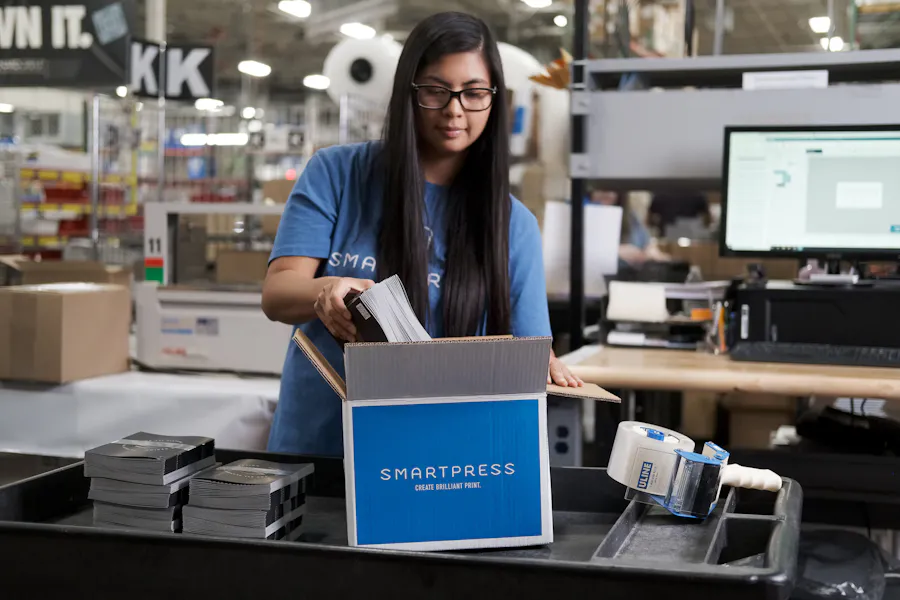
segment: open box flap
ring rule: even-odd
[[[342,401],[347,399],[347,392],[346,385],[344,381],[318,349],[298,327],[294,333],[293,340],[334,391],[336,392]]]
[[[620,403],[621,399],[608,391],[595,384],[585,383],[583,387],[565,387],[554,385],[547,385],[546,389],[548,396],[557,396],[576,399],[586,399],[616,403]]]
[[[345,348],[345,362],[347,382],[347,399],[352,400],[374,400],[406,398],[453,397],[544,393],[551,346],[550,337],[529,338],[488,338],[446,339],[412,343],[348,344]]]

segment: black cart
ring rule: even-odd
[[[213,598],[217,600],[252,598],[535,598],[540,600],[570,598],[634,599],[640,597],[758,599],[788,599],[795,581],[802,494],[799,484],[788,479],[779,494],[726,489],[714,513],[705,522],[676,519],[657,507],[624,502],[624,489],[608,477],[604,469],[552,468],[555,543],[550,546],[489,551],[421,553],[347,547],[342,460],[217,450],[221,462],[253,457],[282,462],[315,462],[316,471],[310,483],[303,535],[299,542],[252,541],[93,527],[82,462],[0,488],[0,598],[29,598]]]

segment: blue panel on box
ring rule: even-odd
[[[352,408],[357,530],[357,543],[361,545],[534,536],[541,535],[541,511],[540,408],[538,399],[381,406],[361,406]]]

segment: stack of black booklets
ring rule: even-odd
[[[306,479],[314,470],[313,464],[284,464],[252,459],[243,459],[199,473],[190,483],[189,504],[183,508],[183,532],[192,534],[278,540],[295,540],[300,535],[303,516],[305,512]]]
[[[176,532],[181,530],[182,520],[181,507],[187,502],[191,477],[215,464],[213,438],[164,436],[140,432],[106,445],[85,452],[85,476],[91,478],[89,498],[94,500],[93,520],[95,525]]]

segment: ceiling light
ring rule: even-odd
[[[376,33],[375,29],[367,25],[356,22],[352,22],[350,23],[346,23],[340,26],[340,32],[349,37],[357,39],[372,39]]]
[[[14,106],[10,104],[6,103],[0,103],[0,113],[8,114],[14,112]]]
[[[195,109],[202,111],[216,111],[220,109],[224,106],[224,102],[220,100],[211,98],[201,98],[196,100],[195,105]]]
[[[241,118],[248,120],[253,119],[256,114],[256,109],[253,107],[245,107],[241,112]]]
[[[315,74],[304,77],[303,82],[304,86],[318,90],[324,90],[328,88],[330,84],[330,79],[326,76],[319,74]]]
[[[552,0],[522,0],[525,4],[531,8],[538,9],[550,7],[552,4]]]
[[[238,65],[238,69],[240,72],[253,77],[265,77],[269,75],[272,70],[270,66],[261,62],[253,60],[243,60]]]
[[[128,88],[125,86],[118,86],[116,89],[116,95],[121,98],[125,98],[127,96],[128,92]]]
[[[262,121],[258,120],[251,120],[247,125],[248,132],[252,133],[256,133],[262,131],[263,127]]]
[[[829,32],[831,25],[831,19],[827,16],[811,17],[808,22],[812,32],[821,34]]]
[[[277,5],[279,10],[292,16],[298,18],[306,18],[310,16],[311,12],[311,7],[310,3],[304,0],[281,0]]]
[[[832,52],[838,52],[842,51],[844,47],[844,41],[840,36],[836,36],[831,38],[824,37],[820,39],[820,43],[823,49],[828,50]]]
[[[561,28],[566,27],[568,23],[568,18],[564,15],[558,15],[554,17],[553,21],[555,25]]]
[[[249,137],[246,133],[225,133],[215,134],[189,133],[183,135],[180,140],[182,145],[186,147],[209,146],[243,146],[248,143]]]

